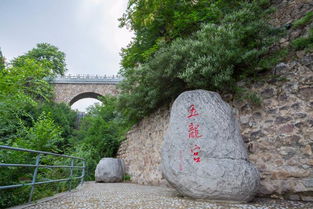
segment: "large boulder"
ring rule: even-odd
[[[98,164],[95,171],[95,178],[96,182],[107,182],[105,183],[114,182],[121,182],[123,179],[125,168],[124,162],[122,159],[110,158],[102,158]]]
[[[220,201],[231,201],[246,202],[252,200],[258,188],[259,182],[259,175],[258,171],[247,159],[247,152],[240,133],[239,125],[230,106],[222,100],[219,94],[203,90],[195,90],[182,93],[175,101],[172,107],[170,117],[169,127],[165,135],[162,150],[162,168],[163,174],[167,181],[183,195],[194,198],[208,199]]]

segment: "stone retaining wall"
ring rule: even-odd
[[[124,159],[126,167],[126,171],[131,177],[131,181],[137,183],[141,184],[160,185],[165,185],[167,181],[163,179],[160,167],[161,158],[160,151],[163,140],[163,136],[164,132],[167,128],[169,116],[168,108],[162,108],[150,116],[144,119],[127,133],[127,139],[121,145],[118,152],[118,157]]]

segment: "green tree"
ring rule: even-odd
[[[52,102],[49,102],[41,104],[37,107],[37,117],[40,112],[45,112],[49,113],[51,117],[55,122],[57,124],[61,127],[62,127],[62,137],[64,138],[68,138],[72,137],[73,133],[74,128],[75,130],[75,125],[77,114],[75,111],[71,110],[70,106],[64,103],[59,104],[57,103]]]
[[[34,108],[30,108],[29,112],[35,120],[38,120],[43,111],[50,115],[49,116],[60,129],[61,135],[63,139],[63,140],[58,142],[57,146],[61,153],[63,153],[70,149],[72,145],[69,141],[74,135],[74,130],[76,129],[77,123],[77,114],[75,111],[71,110],[70,106],[64,103],[58,104],[59,103],[49,102],[51,101],[47,102],[40,103]]]
[[[31,107],[35,107],[38,100],[49,100],[52,94],[52,90],[50,86],[44,78],[49,75],[49,70],[46,66],[31,59],[24,59],[24,66],[11,66],[0,71],[0,137],[1,141],[7,141],[8,139],[12,139],[21,134],[23,125],[25,121],[31,120],[31,116],[27,110]]]
[[[1,48],[0,49],[0,70],[3,70],[5,67],[5,58],[2,53]]]
[[[47,112],[42,112],[38,119],[34,122],[33,126],[29,128],[25,128],[28,130],[25,130],[26,134],[25,138],[18,138],[14,144],[18,147],[28,148],[30,149],[46,151],[58,153],[61,150],[58,148],[58,144],[64,139],[61,137],[62,129],[56,125],[50,114],[45,113]]]
[[[12,61],[13,66],[23,66],[24,64],[24,59],[29,59],[27,58],[33,59],[39,62],[43,63],[51,70],[53,75],[64,75],[65,71],[66,71],[65,54],[66,53],[62,52],[56,47],[47,43],[38,43],[36,47],[29,51],[24,55],[19,57],[16,59]]]
[[[186,37],[200,29],[201,24],[210,22],[217,23],[234,8],[240,8],[240,3],[244,0],[220,1],[222,0],[189,0],[185,1],[177,0],[131,0],[128,4],[128,8],[120,19],[121,27],[125,26],[134,31],[135,36],[131,44],[126,48],[122,50],[122,64],[124,68],[132,68],[148,60],[159,48],[161,42],[169,43],[179,37]]]
[[[120,73],[125,78],[120,85],[121,93],[119,105],[120,109],[132,119],[138,120],[150,113],[162,105],[167,104],[177,97],[182,91],[200,88],[222,92],[234,92],[236,81],[248,77],[253,77],[259,72],[265,70],[271,66],[268,60],[271,60],[270,48],[276,40],[280,30],[273,28],[267,23],[266,18],[268,13],[266,1],[256,1],[237,5],[237,1],[233,4],[222,3],[225,1],[216,1],[209,5],[210,10],[209,17],[213,17],[210,19],[206,19],[196,32],[187,37],[178,37],[170,42],[164,41],[159,41],[158,48],[151,57],[150,55],[146,60],[139,62],[139,65],[130,65],[123,63],[123,68]],[[127,56],[137,56],[138,53],[130,52]],[[133,45],[128,49],[132,50]],[[168,22],[173,21],[169,18]],[[140,50],[142,53],[146,50]]]

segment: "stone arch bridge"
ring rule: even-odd
[[[85,75],[68,75],[64,76],[55,78],[49,82],[53,85],[54,89],[55,95],[54,101],[58,103],[64,102],[70,105],[70,106],[77,101],[81,99],[88,98],[93,98],[97,99],[99,96],[112,95],[117,95],[118,93],[116,86],[123,78],[116,76],[109,77],[105,76],[101,76],[95,75],[97,76]]]

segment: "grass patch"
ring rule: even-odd
[[[266,57],[265,57],[261,60],[260,61],[260,66],[264,69],[269,69],[273,68],[276,64],[281,62],[286,58],[289,53],[289,52],[288,48],[283,48],[274,52]]]
[[[125,174],[123,177],[123,181],[125,182],[126,181],[130,181],[131,180],[131,176],[129,174]]]
[[[239,100],[240,101],[245,101],[252,105],[252,106],[256,107],[260,107],[262,104],[262,100],[260,96],[255,92],[249,89],[241,87],[236,87],[235,92],[235,98]]]
[[[292,28],[294,29],[306,26],[307,25],[313,21],[313,11],[312,11],[310,12],[309,12],[303,17],[295,21],[294,22]]]
[[[309,49],[313,49],[313,29],[312,27],[309,31],[309,32],[308,36],[304,37],[300,37],[294,40],[293,40],[291,44],[294,49],[298,50]]]

